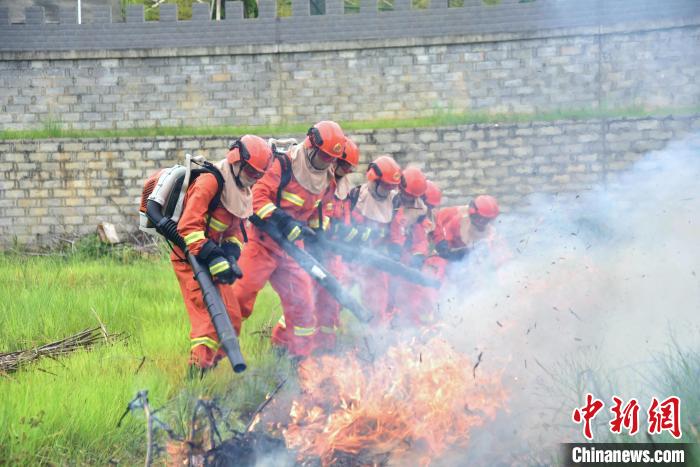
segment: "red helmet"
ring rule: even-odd
[[[391,157],[387,155],[384,155],[379,157],[371,163],[369,165],[367,173],[367,179],[370,181],[378,180],[391,185],[399,185],[401,181],[401,169],[397,162]]]
[[[343,155],[340,159],[346,162],[353,167],[357,167],[359,163],[360,155],[359,148],[350,138],[346,138],[346,143]]]
[[[499,212],[499,207],[495,198],[489,195],[480,195],[470,202],[469,207],[469,214],[472,215],[477,214],[485,218],[492,219],[498,216]]]
[[[423,195],[427,188],[427,180],[421,170],[415,167],[409,167],[403,170],[401,181],[401,189],[408,194],[415,197],[419,197]]]
[[[325,153],[335,158],[342,158],[346,142],[346,138],[341,128],[336,122],[330,121],[320,121],[308,130],[307,135],[307,146],[312,146],[318,148]]]
[[[259,172],[264,172],[269,166],[272,156],[272,149],[264,139],[254,135],[244,135],[233,143],[230,147],[230,151],[227,155],[227,161],[231,164],[235,163],[241,160],[252,167]]]
[[[429,179],[426,183],[427,187],[423,198],[426,204],[430,206],[435,207],[439,206],[441,202],[442,193],[438,186]]]

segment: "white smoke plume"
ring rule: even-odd
[[[695,135],[648,155],[628,171],[592,191],[576,195],[532,197],[521,213],[501,216],[496,227],[511,249],[512,259],[495,271],[484,255],[473,255],[453,273],[450,291],[442,298],[441,307],[454,344],[475,357],[483,355],[478,371],[497,371],[502,368],[504,381],[510,392],[509,411],[473,438],[468,448],[453,456],[472,465],[491,465],[554,462],[557,442],[584,442],[580,427],[571,422],[572,409],[583,404],[581,396],[587,392],[604,401],[607,414],[613,393],[626,400],[637,397],[644,412],[652,395],[664,398],[672,394],[657,394],[649,381],[656,357],[670,350],[672,343],[681,348],[698,350],[700,333],[700,135]],[[593,435],[604,436],[609,415],[605,415]],[[454,463],[455,457],[451,456],[443,462]]]

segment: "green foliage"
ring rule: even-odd
[[[144,5],[145,17],[146,21],[158,21],[160,11],[158,5],[161,3],[157,0],[120,0],[120,4],[122,17],[125,17],[127,7],[130,5]],[[177,4],[178,16],[178,20],[189,20],[192,16],[192,5],[196,0],[166,0],[162,3],[173,4]]]
[[[404,119],[378,119],[362,121],[340,121],[342,128],[350,130],[365,130],[395,128],[425,128],[441,126],[481,123],[507,123],[537,121],[578,120],[602,118],[640,118],[654,116],[673,116],[694,115],[700,113],[700,107],[646,109],[637,107],[629,108],[606,108],[598,109],[584,108],[532,114],[513,113],[465,112],[434,110],[432,116]],[[59,137],[66,138],[98,138],[166,136],[226,136],[246,134],[277,135],[302,134],[308,129],[309,123],[286,123],[277,125],[244,126],[188,127],[183,126],[168,127],[139,128],[120,130],[78,130],[48,129],[15,131],[11,130],[0,131],[0,140],[15,139],[42,139]]]
[[[239,428],[252,410],[290,369],[285,359],[279,360],[271,351],[267,334],[280,313],[278,298],[266,289],[260,294],[255,313],[245,324],[240,342],[250,370],[235,376],[226,362],[202,380],[188,381],[185,377],[189,345],[189,324],[177,283],[168,260],[161,256],[123,261],[107,252],[91,238],[76,244],[72,255],[47,257],[30,257],[19,254],[0,255],[0,295],[3,307],[0,316],[0,352],[24,349],[61,339],[98,324],[95,313],[112,333],[123,332],[129,337],[125,342],[78,352],[56,360],[44,359],[6,377],[0,376],[0,458],[9,465],[70,464],[107,465],[111,459],[127,466],[142,463],[145,450],[145,425],[140,414],[127,416],[121,428],[115,427],[126,406],[139,390],[148,389],[153,407],[168,403],[162,417],[173,427],[183,429],[188,408],[198,396],[218,398],[228,410],[229,421]]]

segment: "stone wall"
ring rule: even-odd
[[[443,188],[447,204],[462,202],[479,193],[494,193],[507,210],[517,207],[526,195],[536,192],[577,192],[608,181],[643,155],[685,135],[700,132],[700,115],[684,117],[644,118],[497,124],[477,124],[435,128],[355,131],[351,136],[359,143],[363,156],[363,163],[381,153],[393,154],[402,165],[417,164]],[[58,239],[93,233],[97,224],[102,221],[114,222],[122,233],[136,230],[138,202],[143,181],[153,170],[182,161],[186,152],[206,154],[212,160],[222,157],[229,142],[227,138],[135,138],[27,141],[0,141],[0,237],[5,248],[16,242],[34,247],[54,244]]]
[[[573,109],[698,107],[700,98],[700,1],[672,0],[658,9],[659,19],[636,21],[657,13],[655,0],[595,1],[596,8],[577,0],[518,3],[513,0],[491,10],[481,4],[458,9],[395,11],[371,16],[338,14],[336,19],[309,17],[240,19],[241,26],[204,19],[176,22],[173,10],[156,25],[144,23],[142,9],[136,23],[93,23],[95,38],[88,34],[90,25],[72,25],[74,32],[66,33],[59,24],[32,23],[0,26],[0,130],[39,129],[48,125],[71,129],[120,129],[146,127],[275,125],[282,123],[310,123],[324,117],[343,121],[423,117],[442,112],[541,113],[569,111]],[[275,32],[277,27],[297,31],[315,31],[321,36],[288,36]],[[127,49],[112,50],[114,34],[123,34]],[[73,37],[82,38],[72,51],[58,51]],[[608,17],[599,15],[600,4],[613,9]],[[626,21],[601,26],[601,22],[619,17]],[[166,47],[181,39],[183,47]],[[171,35],[165,40],[160,29]]]

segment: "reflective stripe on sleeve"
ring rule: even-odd
[[[228,224],[226,224],[220,221],[214,217],[212,216],[207,216],[207,219],[211,228],[216,231],[218,232],[222,232],[226,230],[228,228]]]
[[[210,273],[213,275],[217,274],[228,269],[229,269],[229,265],[227,261],[222,261],[220,262],[215,264],[209,268]]]
[[[188,246],[197,241],[205,239],[205,236],[204,231],[193,231],[185,236],[184,239],[186,245]]]
[[[226,237],[224,241],[238,245],[241,250],[242,250],[243,246],[244,246],[242,242],[235,236],[228,236],[230,237]]]
[[[257,211],[256,215],[262,219],[263,219],[269,216],[276,208],[276,207],[274,203],[268,203],[263,206]]]
[[[281,198],[295,205],[300,207],[304,205],[304,199],[299,196],[293,193],[291,193],[286,191],[282,191]]]

